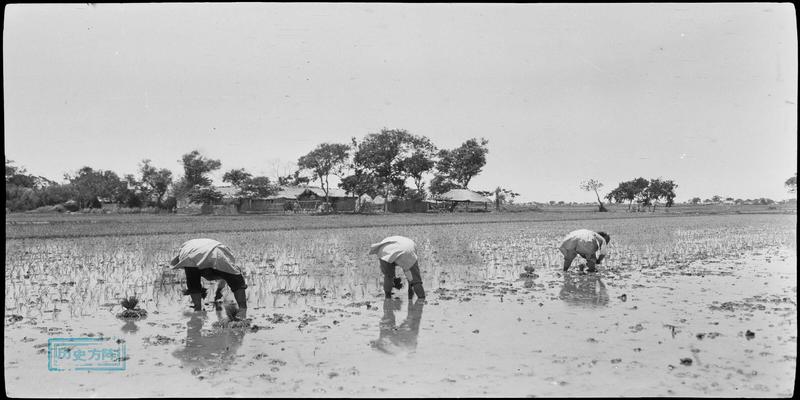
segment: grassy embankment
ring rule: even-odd
[[[796,213],[796,205],[757,206],[753,205],[731,206],[718,205],[708,206],[678,205],[668,209],[662,207],[653,212],[628,212],[627,207],[614,205],[608,213],[599,213],[594,206],[547,206],[538,211],[510,212],[477,212],[394,214],[280,215],[260,215],[256,214],[225,216],[211,216],[164,214],[95,214],[15,213],[6,215],[6,239],[61,237],[149,235],[168,234],[296,230],[393,226],[475,224],[490,223],[585,220],[596,219],[662,218],[696,215],[737,214],[775,214]]]

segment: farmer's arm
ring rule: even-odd
[[[247,285],[243,275],[237,275],[221,271],[216,271],[216,273],[230,288],[238,305],[240,314],[242,319],[246,318],[247,307],[246,296],[246,291]],[[224,287],[224,283],[219,285]]]
[[[596,253],[597,260],[597,264],[599,264],[602,262],[606,255],[607,249],[607,244],[602,242],[599,241],[598,245],[598,249]]]
[[[595,266],[598,261],[597,255],[599,254],[600,250],[600,243],[597,239],[589,241],[584,241],[581,246],[581,256],[587,260],[586,266],[587,266],[589,272],[595,272],[596,270]]]

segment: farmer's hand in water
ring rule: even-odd
[[[218,302],[223,297],[221,289],[218,289],[215,293],[214,302]]]
[[[402,279],[400,278],[394,278],[393,283],[393,287],[396,289],[402,289],[403,285]]]

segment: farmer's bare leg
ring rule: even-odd
[[[383,260],[379,260],[380,262],[380,268],[383,275],[383,285],[385,296],[385,298],[391,298],[392,290],[394,286],[395,270],[395,265],[387,262]]]

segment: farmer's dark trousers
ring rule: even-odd
[[[186,275],[187,283],[188,293],[201,293],[202,290],[201,277],[211,281],[223,279],[234,293],[239,289],[246,289],[247,287],[243,276],[220,271],[210,268],[200,269],[193,267],[185,267],[184,270]]]

